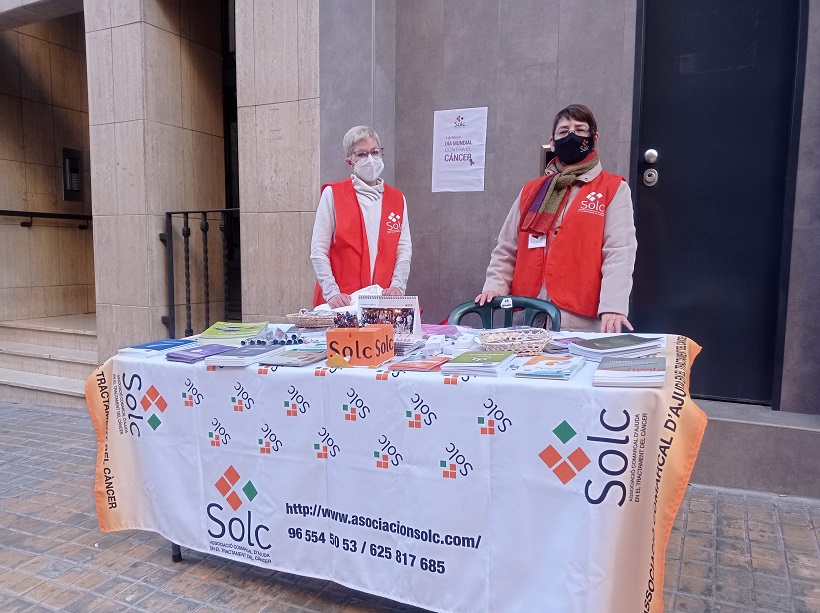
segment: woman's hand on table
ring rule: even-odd
[[[603,333],[620,333],[623,328],[628,328],[631,332],[635,329],[624,315],[616,313],[603,313],[601,316],[601,326],[600,331]]]
[[[486,301],[487,302],[491,301],[496,297],[500,295],[499,292],[489,291],[480,294],[475,298],[475,302],[480,305],[484,305]]]
[[[391,286],[385,289],[384,288],[382,295],[387,296],[400,296],[404,295],[401,289]]]
[[[328,305],[334,309],[350,305],[351,301],[350,295],[341,293],[335,295],[328,300]]]

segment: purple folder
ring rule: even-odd
[[[166,360],[178,362],[189,363],[189,364],[199,362],[209,356],[219,354],[236,348],[237,347],[215,344],[207,344],[182,350],[170,352],[166,354]]]

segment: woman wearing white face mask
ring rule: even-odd
[[[316,215],[311,243],[311,259],[317,278],[313,302],[315,306],[326,302],[333,308],[350,305],[350,293],[375,283],[385,288],[384,295],[402,295],[405,290],[410,268],[412,249],[405,197],[400,191],[386,184],[380,177],[384,167],[383,154],[378,135],[371,127],[357,126],[346,132],[343,142],[347,163],[353,170],[350,178],[323,186]]]

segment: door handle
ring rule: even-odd
[[[647,163],[651,164],[657,161],[659,156],[657,150],[650,148],[645,151],[644,155],[644,159]]]

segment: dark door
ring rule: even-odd
[[[771,402],[775,348],[786,176],[795,77],[798,6],[797,0],[660,0],[645,2],[645,49],[638,145],[636,220],[639,247],[635,273],[632,316],[637,329],[685,334],[704,347],[693,368],[691,393],[701,396],[759,403]],[[657,183],[649,188],[643,181],[648,168],[657,172]],[[650,164],[643,158],[648,149],[657,150],[657,160]]]

